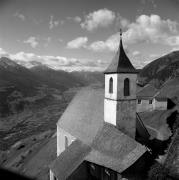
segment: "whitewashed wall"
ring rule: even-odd
[[[57,125],[57,156],[59,156],[65,149],[65,142],[66,144],[65,139],[65,137],[67,137],[68,145],[69,146],[76,138],[71,135],[67,132],[63,130],[63,129],[58,126],[58,123]]]
[[[150,103],[149,105],[149,100],[146,100],[142,99],[141,101],[141,105],[140,103],[139,105],[137,100],[137,112],[141,112],[150,111],[154,110],[154,100],[151,105]]]

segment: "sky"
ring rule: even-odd
[[[0,56],[7,56],[18,63],[28,67],[43,64],[55,69],[60,69],[70,71],[76,70],[93,71],[102,71],[108,66],[116,52],[119,45],[119,29],[121,28],[123,32],[123,44],[126,52],[131,61],[136,68],[141,68],[153,60],[171,52],[179,49],[179,0],[0,0]]]

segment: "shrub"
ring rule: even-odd
[[[157,161],[156,163],[152,165],[148,173],[148,180],[170,180],[172,179],[168,177],[169,171],[169,169],[164,166],[165,165],[159,164]]]

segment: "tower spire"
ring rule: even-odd
[[[122,38],[122,29],[120,29],[120,41],[118,50],[111,63],[105,71],[104,73],[106,74],[115,73],[137,73],[136,69],[133,66],[126,54],[123,47]]]

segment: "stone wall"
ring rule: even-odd
[[[122,130],[121,131],[126,133],[127,134],[131,137],[135,138],[136,124],[136,100],[130,100],[126,101],[118,101],[117,104],[117,121],[116,123],[118,128]]]

